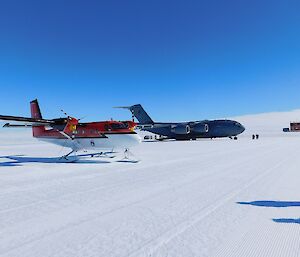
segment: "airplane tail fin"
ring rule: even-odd
[[[38,119],[42,119],[42,116],[38,102],[38,100],[36,99],[30,102],[31,115],[31,118]],[[45,126],[32,126],[33,136],[33,137],[37,137],[44,133],[45,131]]]
[[[118,107],[116,108],[121,108],[130,110],[133,116],[136,117],[140,124],[153,124],[154,122],[146,112],[140,104],[136,104],[136,105],[125,107]]]

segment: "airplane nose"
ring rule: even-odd
[[[235,134],[238,135],[244,132],[245,130],[245,128],[241,123],[237,122],[236,122],[233,124],[234,128]]]
[[[137,145],[138,144],[142,142],[142,138],[137,134],[135,136],[135,140],[137,141]]]
[[[130,137],[129,142],[130,146],[135,146],[139,144],[139,142],[140,144],[142,140],[141,137],[137,134],[131,134]]]
[[[240,133],[243,133],[245,131],[245,127],[241,124],[240,125]]]

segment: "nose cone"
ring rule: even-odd
[[[231,121],[230,132],[228,133],[232,136],[236,136],[244,132],[245,131],[245,127],[240,123],[236,121]]]
[[[237,126],[238,134],[239,134],[243,133],[245,130],[245,128],[242,124],[238,123],[237,122]]]
[[[242,124],[241,127],[241,132],[239,133],[243,133],[245,130],[245,128]]]
[[[140,136],[137,134],[129,134],[127,135],[126,146],[124,147],[129,147],[127,148],[132,147],[138,145],[142,141]]]

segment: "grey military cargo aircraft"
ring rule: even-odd
[[[162,136],[160,137],[165,139],[188,140],[195,140],[198,138],[222,138],[227,137],[237,139],[237,135],[238,135],[244,132],[245,128],[243,125],[236,121],[232,120],[207,120],[184,122],[154,122],[139,103],[135,105],[123,107],[116,107],[130,110],[134,119],[134,117],[139,121],[138,126],[141,130],[144,130]]]

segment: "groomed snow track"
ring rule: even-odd
[[[235,141],[227,139],[184,142],[153,142],[143,143],[134,151],[142,161],[138,164],[95,161],[70,164],[58,163],[48,163],[42,159],[34,159],[38,156],[54,156],[59,153],[59,148],[33,141],[10,144],[9,139],[5,139],[0,150],[1,156],[27,155],[14,161],[8,158],[0,158],[0,256],[11,257],[39,257],[110,256],[114,257],[169,256],[211,256],[299,256],[300,214],[300,178],[299,137],[294,137],[270,137],[255,141],[245,138]]]

